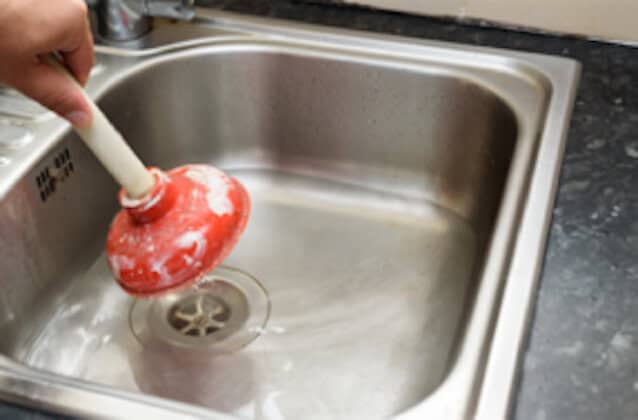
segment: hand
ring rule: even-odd
[[[86,3],[82,0],[0,0],[0,82],[10,85],[68,120],[77,127],[85,127],[91,124],[90,109],[79,89],[69,80],[46,64],[40,57],[52,52],[58,52],[62,55],[64,63],[80,84],[85,85],[93,64],[93,42],[88,20]]]

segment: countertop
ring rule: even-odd
[[[383,12],[362,8],[286,0],[200,0],[200,4],[233,11],[390,34],[506,48],[572,57],[583,64],[583,73],[570,131],[530,338],[525,356],[513,414],[515,420],[628,419],[638,418],[638,49],[579,39],[517,32],[474,25],[462,25],[451,21]],[[58,418],[9,405],[0,406],[0,418],[41,419]]]

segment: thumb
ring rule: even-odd
[[[48,64],[42,63],[37,63],[28,69],[21,78],[14,83],[15,87],[23,93],[53,111],[60,116],[66,119],[73,125],[79,128],[87,128],[91,123],[91,113],[90,108],[79,87],[72,81],[52,68]]]

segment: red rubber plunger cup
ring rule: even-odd
[[[141,297],[152,296],[192,284],[222,261],[232,249],[245,227],[250,209],[248,194],[239,182],[213,167],[202,165],[187,165],[164,173],[157,169],[148,170],[102,112],[54,55],[47,55],[43,59],[51,68],[68,79],[83,96],[91,111],[92,117],[89,126],[74,128],[79,137],[122,187],[119,198],[123,209],[116,215],[107,238],[106,250],[109,265],[119,284],[130,294]]]
[[[204,165],[185,165],[165,173],[155,168],[150,169],[156,180],[155,186],[148,194],[140,199],[128,199],[124,190],[120,190],[119,201],[123,208],[114,218],[107,239],[106,250],[109,267],[123,289],[130,294],[139,297],[149,297],[190,286],[220,263],[229,254],[245,228],[250,211],[250,202],[247,192],[238,181],[213,167]]]

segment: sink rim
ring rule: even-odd
[[[492,308],[471,310],[487,312],[486,329],[494,322],[494,333],[491,339],[482,337],[477,344],[491,347],[484,360],[474,360],[469,379],[467,365],[455,364],[439,387],[422,402],[396,417],[402,419],[423,416],[424,412],[441,418],[465,418],[476,404],[475,418],[490,419],[505,417],[526,332],[525,326],[534,302],[532,296],[536,285],[555,193],[568,124],[560,115],[570,115],[576,88],[579,65],[572,60],[496,49],[377,35],[331,28],[329,36],[310,25],[285,23],[269,19],[237,17],[231,14],[205,11],[199,14],[215,19],[213,26],[242,33],[241,35],[226,37],[222,42],[258,43],[261,35],[266,43],[280,42],[348,52],[349,48],[369,54],[387,57],[384,61],[403,58],[419,61],[418,55],[430,54],[428,61],[453,63],[478,53],[483,60],[475,68],[505,71],[537,84],[546,90],[549,97],[544,114],[540,140],[534,140],[536,123],[527,127],[526,137],[538,143],[537,159],[529,158],[530,171],[520,169],[516,183],[508,178],[508,184],[503,194],[503,202],[510,203],[499,215],[495,227],[495,237],[484,260],[493,262],[485,271],[493,278],[492,299],[481,298],[480,294],[487,286],[481,286],[475,300]],[[231,418],[221,414],[168,400],[115,390],[107,386],[92,384],[26,368],[0,355],[0,394],[16,402],[30,402],[46,408],[98,415],[106,412],[98,407],[110,407],[122,401],[145,410],[154,405],[167,411],[156,413],[159,418],[163,413],[172,418],[178,413],[189,416],[193,409],[193,417]],[[41,142],[22,163],[24,173],[52,148],[69,128],[56,120],[44,125],[56,127],[48,142]],[[80,393],[97,402],[88,408],[81,404],[65,401],[66,406],[55,402],[56,395],[69,393]],[[88,89],[96,98],[116,81],[112,81]],[[151,57],[147,64],[162,59],[164,50],[147,53]],[[181,49],[188,52],[195,43],[173,46],[172,52]],[[481,386],[474,384],[476,372],[484,367]],[[520,107],[508,103],[517,117],[525,118]],[[459,387],[466,390],[463,407],[459,407]],[[131,67],[129,71],[142,71],[144,60]],[[512,283],[513,276],[524,276],[527,282]],[[503,297],[498,307],[499,284],[504,285]],[[509,268],[505,267],[510,244],[514,249],[509,259]],[[106,55],[113,54],[113,48],[97,50]],[[119,415],[126,418],[132,411],[118,411]],[[401,48],[391,54],[387,50],[389,46]],[[479,387],[481,395],[476,398],[472,395]],[[515,222],[520,221],[520,230],[514,229]],[[116,79],[128,77],[129,72],[125,72]],[[467,344],[462,344],[459,351],[466,351]],[[288,40],[292,35],[299,40],[294,42]],[[465,366],[465,375],[458,373]],[[513,161],[512,166],[522,166]],[[526,198],[524,205],[519,202]]]

